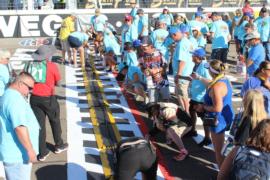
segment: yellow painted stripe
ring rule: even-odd
[[[93,69],[93,70],[97,76],[96,77],[98,86],[100,90],[102,96],[103,102],[106,106],[105,107],[108,117],[109,120],[113,130],[115,136],[118,143],[121,139],[121,136],[119,131],[116,125],[116,123],[111,111],[109,107],[109,103],[108,103],[104,93],[104,89],[102,83],[102,82],[99,77],[100,72],[96,70],[94,63],[93,57],[91,55],[90,61],[91,65]]]
[[[96,114],[95,107],[94,109],[92,98],[90,92],[90,87],[86,71],[85,72],[85,67],[82,67],[83,76],[84,80],[85,87],[87,95],[87,99],[90,106],[90,107],[89,111],[92,122],[93,129],[97,144],[97,146],[100,151],[100,157],[104,173],[105,178],[108,179],[113,179],[112,175],[112,171],[109,162],[108,157],[105,146],[103,140]]]

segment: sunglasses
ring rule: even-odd
[[[30,86],[26,83],[22,81],[21,81],[29,90],[30,91],[34,90],[32,89],[34,88]]]

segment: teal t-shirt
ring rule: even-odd
[[[143,36],[148,36],[148,18],[145,14],[144,16],[139,17],[138,22],[137,26],[138,24],[138,33],[140,36],[140,34]],[[144,34],[141,34],[143,29],[144,28],[146,28],[143,33]]]
[[[188,25],[190,29],[190,34],[192,34],[192,28],[197,27],[201,28],[200,29],[200,32],[203,34],[207,34],[205,33],[209,32],[209,28],[208,28],[207,24],[204,23],[199,21],[193,20],[191,21],[190,22],[189,20]]]
[[[214,34],[214,36],[212,42],[212,49],[227,48],[228,48],[228,41],[229,29],[227,23],[221,20],[220,20],[213,22],[210,32],[213,32]]]
[[[203,82],[199,80],[193,79],[191,83],[190,93],[191,95],[191,99],[198,102],[203,102],[204,100],[204,96],[206,92],[206,86]],[[198,75],[202,77],[210,80],[211,78],[210,73],[209,75],[209,71],[206,67],[205,69],[205,65],[207,62],[208,61],[204,60],[198,66],[195,71]]]
[[[238,34],[239,28],[238,24],[241,18],[241,16],[234,16],[234,20],[235,24],[234,29],[234,34],[233,35],[238,38]]]
[[[135,8],[132,8],[130,12],[130,14],[133,18],[134,20],[136,17],[138,8],[137,10],[136,6]]]
[[[131,43],[138,38],[138,33],[136,23],[131,24],[130,26],[126,25],[125,24],[122,30],[121,37],[122,41],[121,50],[122,52],[124,48],[124,43],[127,42],[131,42]]]
[[[103,32],[105,27],[105,24],[108,19],[107,16],[103,15],[98,15],[100,16],[93,16],[90,21],[90,24],[92,24],[94,28],[94,29],[97,33],[99,31]]]
[[[125,51],[124,54],[124,62],[126,62],[126,65],[130,66],[128,67],[133,66],[138,66],[139,63],[138,62],[137,55],[135,51],[131,51],[129,52]]]
[[[165,14],[161,13],[159,17],[159,20],[164,20],[166,23],[167,27],[171,25],[173,21],[173,17],[172,14],[168,13],[170,14]]]
[[[111,33],[109,34],[104,33],[104,37],[103,42],[104,42],[105,52],[108,52],[112,50],[113,51],[115,55],[121,55],[120,46],[117,41],[115,36],[112,34]]]
[[[206,38],[205,39],[203,35],[201,36],[196,39],[197,41],[198,47],[200,47],[205,48],[207,43]]]
[[[169,33],[167,30],[163,29],[158,29],[154,31],[153,31],[150,36],[152,42],[155,48],[160,51],[163,55],[165,57],[168,50],[168,49],[164,43],[169,34]]]
[[[239,40],[243,41],[244,39],[244,35],[246,34],[245,27],[245,25],[249,22],[247,21],[243,21],[242,23],[238,28],[238,32],[237,36]]]
[[[176,75],[178,71],[179,62],[182,61],[186,62],[185,63],[185,66],[183,70],[181,75],[184,76],[189,76],[192,72],[194,66],[194,62],[192,60],[192,56],[191,52],[193,51],[193,47],[190,41],[185,37],[184,37],[177,43],[173,56],[173,74]],[[185,81],[184,79],[183,82]]]
[[[25,149],[19,141],[16,133],[15,128],[19,126],[24,126],[27,128],[30,140],[34,149],[37,155],[39,152],[39,131],[40,129],[39,124],[32,110],[30,105],[18,91],[13,89],[8,88],[0,99],[0,161],[8,163],[24,163],[28,162],[28,157],[27,153]]]
[[[140,82],[142,83],[144,82],[144,78],[143,78],[144,76],[140,68],[135,66],[130,66],[128,69],[127,75],[127,79],[133,81],[134,79],[134,74],[137,73],[139,77]]]
[[[197,39],[196,39],[192,36],[190,36],[189,39],[190,42],[192,43],[193,49],[194,50],[198,48],[198,43]]]
[[[255,24],[256,24],[259,34],[260,32],[260,37],[262,42],[267,42],[270,38],[270,17],[268,17],[270,16],[258,19]]]
[[[1,64],[0,65],[0,96],[2,96],[6,88],[6,87],[10,80],[10,76],[9,71],[7,65]]]

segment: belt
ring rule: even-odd
[[[127,142],[122,144],[119,148],[119,152],[122,152],[126,150],[133,149],[133,148],[136,149],[140,149],[146,147],[149,143],[147,141],[143,140],[136,140],[138,141],[131,142]]]

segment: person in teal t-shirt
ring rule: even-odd
[[[80,56],[80,60],[83,67],[85,65],[85,61],[84,52],[85,47],[89,47],[88,44],[89,35],[84,32],[76,31],[72,33],[71,33],[68,38],[68,42],[69,42],[71,49],[72,47],[73,57],[74,66],[76,69],[77,65],[77,60],[76,62],[77,55],[77,51],[79,51]]]
[[[124,50],[124,44],[127,42],[131,42],[131,44],[134,40],[138,39],[138,32],[137,25],[133,20],[132,16],[128,15],[126,15],[124,21],[125,19],[125,23],[122,30],[121,37],[122,42],[121,47],[121,52],[125,51]]]
[[[129,15],[132,16],[133,19],[137,18],[136,17],[138,8],[136,6],[136,0],[130,0],[131,11],[130,11]]]
[[[190,27],[190,34],[192,34],[192,29],[196,27],[199,27],[199,31],[203,34],[207,34],[209,31],[209,29],[207,25],[203,22],[202,21],[202,15],[204,15],[200,12],[196,12],[195,15],[195,19],[188,22],[188,26]]]
[[[227,24],[227,23],[222,20],[220,14],[216,12],[213,12],[211,18],[212,16],[213,23],[210,31],[212,40],[212,51],[211,58],[220,60],[224,63],[228,62],[227,61],[228,48],[228,44],[231,38],[228,25]]]
[[[177,96],[179,103],[188,114],[189,112],[189,100],[188,89],[190,81],[189,75],[190,76],[191,75],[194,64],[192,61],[192,56],[191,54],[193,47],[191,43],[188,39],[185,34],[184,35],[186,29],[183,28],[183,30],[175,27],[171,28],[170,29],[170,35],[175,42],[177,43],[173,54],[173,63],[172,61],[173,68],[173,72],[175,84],[175,92]]]
[[[168,63],[169,57],[168,48],[164,43],[169,34],[169,33],[166,29],[166,22],[163,20],[159,20],[158,23],[158,29],[155,30],[151,33],[150,38],[153,44],[154,48],[158,50],[162,53]]]
[[[91,17],[90,23],[92,31],[96,34],[98,32],[104,32],[106,21],[108,20],[107,16],[106,16],[102,14],[101,15],[100,9],[96,9],[95,11],[95,15]]]
[[[173,17],[171,13],[169,11],[168,7],[164,7],[163,10],[164,11],[160,14],[159,19],[160,20],[165,21],[165,22],[168,28],[172,23],[173,25]]]
[[[267,9],[268,8],[263,7],[260,12],[261,16],[262,17],[255,22],[255,23],[257,27],[258,31],[260,34],[260,38],[265,49],[266,55],[266,60],[270,61],[270,18],[269,13]]]
[[[188,135],[193,136],[197,136],[196,126],[197,116],[201,118],[204,118],[204,113],[196,111],[196,106],[204,103],[204,96],[206,93],[207,86],[210,82],[212,78],[211,77],[208,70],[205,66],[208,63],[205,59],[206,53],[204,49],[202,48],[197,48],[192,54],[192,58],[195,65],[191,76],[192,78],[190,89],[190,94],[191,98],[190,103],[190,110],[189,108],[190,115],[192,122],[192,129],[188,134]],[[209,128],[205,127],[204,128],[205,136],[204,140],[200,143],[199,142],[199,146],[207,145],[211,144],[211,141]]]
[[[11,55],[9,51],[5,49],[0,49],[0,97],[2,96],[6,88],[8,83],[9,83],[11,76],[10,78],[10,73],[8,67],[9,59]]]
[[[125,49],[124,53],[123,62],[125,62],[125,65],[130,66],[128,67],[133,66],[138,66],[139,64],[137,57],[137,55],[133,48],[133,47],[132,43],[128,42],[126,42],[125,45]]]
[[[207,42],[205,38],[201,32],[200,33],[200,28],[198,27],[194,27],[190,30],[192,30],[193,37],[196,39],[198,47],[200,47],[204,49],[205,49]]]
[[[138,29],[138,31],[139,39],[143,40],[143,38],[147,37],[149,32],[148,29],[148,18],[144,13],[143,9],[138,9],[137,13],[138,15],[137,23]]]
[[[26,73],[21,73],[9,87],[4,93],[0,100],[0,122],[1,126],[0,131],[0,161],[2,161],[4,166],[6,178],[9,179],[25,179],[30,180],[31,176],[31,172],[32,164],[37,161],[37,154],[39,154],[39,135],[40,127],[38,122],[32,110],[30,105],[27,101],[27,97],[30,91],[33,87],[35,82],[33,78],[30,74]]]

